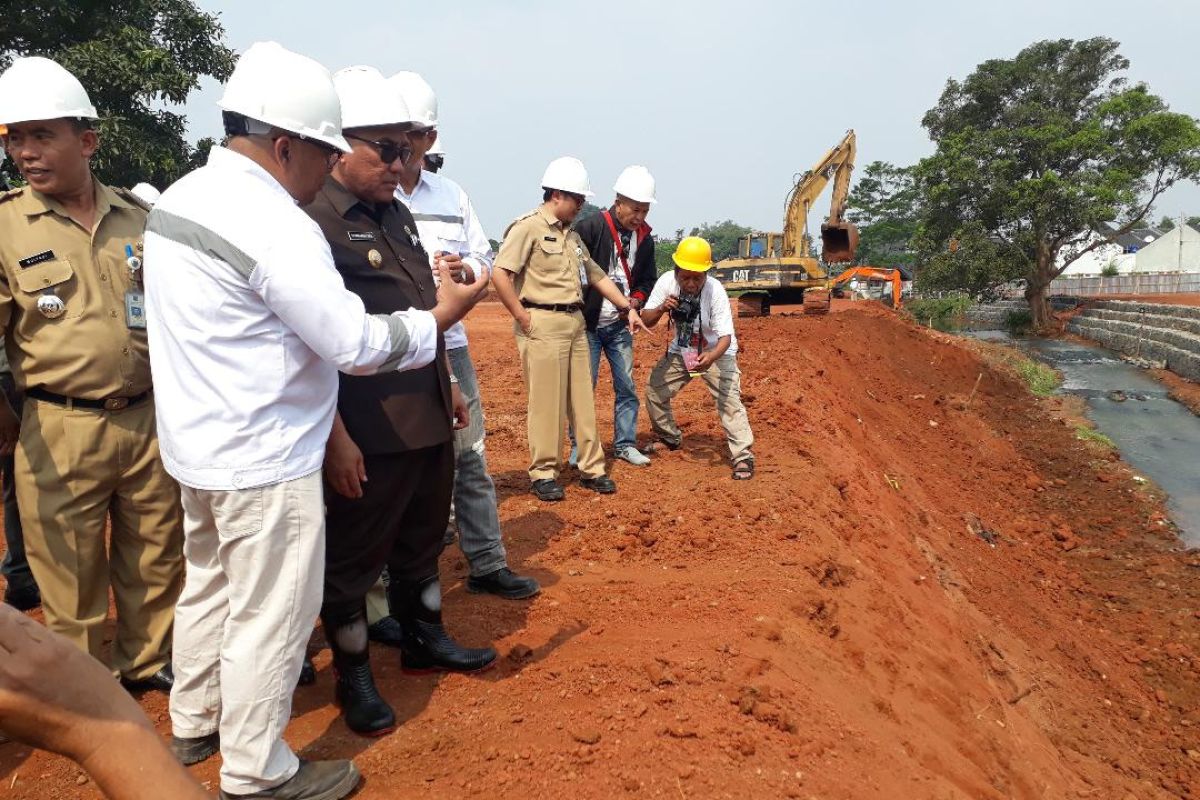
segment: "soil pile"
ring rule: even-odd
[[[495,639],[503,663],[484,676],[405,677],[392,651],[373,649],[382,688],[403,721],[395,735],[363,740],[347,732],[332,706],[328,652],[318,655],[318,684],[299,691],[289,739],[308,758],[353,756],[368,779],[359,797],[477,797],[1114,798],[1194,797],[1200,793],[1200,558],[1178,548],[1160,506],[1118,459],[1083,441],[1011,377],[949,338],[909,324],[871,303],[829,316],[738,320],[743,388],[757,442],[758,476],[748,483],[730,481],[722,432],[703,383],[688,386],[675,403],[686,441],[679,452],[658,451],[651,467],[612,466],[619,494],[601,498],[570,484],[565,503],[541,504],[527,493],[523,387],[509,322],[496,304],[477,308],[469,326],[488,417],[488,447],[513,567],[539,576],[546,591],[529,604],[466,595],[462,554],[450,547],[442,562],[449,627],[471,645]],[[5,797],[95,797],[66,762],[10,745],[0,747]],[[639,387],[665,344],[665,333],[636,345]],[[612,398],[604,367],[597,404],[603,439],[611,438]],[[142,702],[166,735],[165,698],[148,694]],[[194,770],[215,789],[216,759]]]

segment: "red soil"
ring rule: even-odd
[[[1181,551],[1157,502],[1138,486],[1122,463],[1087,445],[1012,379],[949,338],[901,321],[887,310],[862,302],[843,314],[738,320],[745,397],[757,438],[758,476],[750,483],[731,482],[718,421],[703,385],[689,386],[676,401],[685,448],[657,454],[651,467],[612,466],[619,493],[602,499],[571,484],[565,503],[542,505],[527,494],[523,388],[509,324],[496,304],[477,308],[469,325],[488,415],[489,447],[512,564],[541,578],[546,591],[529,604],[466,595],[462,555],[452,547],[443,558],[449,626],[468,643],[496,642],[503,663],[482,677],[405,678],[392,651],[374,650],[382,687],[403,721],[395,735],[372,741],[349,734],[332,705],[328,652],[318,656],[318,685],[299,690],[288,738],[307,757],[354,757],[367,779],[360,798],[556,797],[1037,798],[1159,798],[1200,796],[1200,557]],[[96,797],[72,764],[10,743],[0,747],[0,795],[17,799]],[[662,331],[637,345],[639,386],[664,345]],[[604,372],[597,402],[604,439],[610,437],[611,396]],[[142,703],[166,736],[166,699],[150,693]],[[217,758],[193,769],[215,791]]]

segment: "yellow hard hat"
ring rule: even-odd
[[[694,272],[707,272],[712,266],[712,254],[710,244],[702,237],[690,236],[681,240],[677,246],[672,256],[674,263],[681,269]]]

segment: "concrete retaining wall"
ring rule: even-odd
[[[1068,330],[1112,349],[1131,356],[1164,362],[1168,369],[1189,380],[1200,381],[1200,308],[1124,301],[1105,301],[1097,303],[1069,322]]]

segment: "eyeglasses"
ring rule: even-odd
[[[412,155],[412,149],[405,144],[401,144],[388,140],[376,141],[344,133],[344,138],[353,139],[368,144],[376,150],[382,162],[389,165],[399,158],[402,163],[406,163]]]
[[[325,154],[327,171],[331,171],[343,154],[341,150],[323,142],[302,135],[289,133],[280,136],[272,137],[272,143],[284,137],[303,141],[314,146]]]

